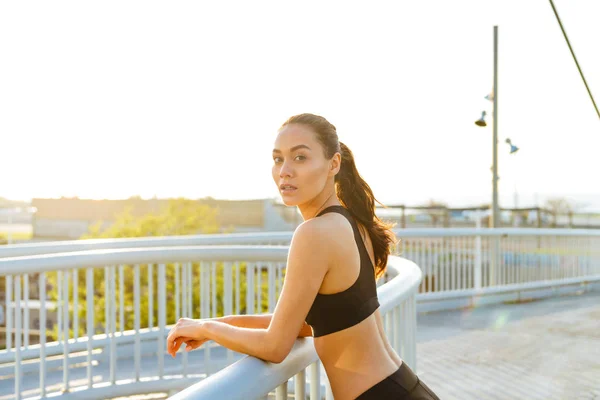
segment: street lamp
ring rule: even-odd
[[[475,121],[475,124],[481,127],[486,127],[487,125],[486,120],[485,122],[486,111],[482,111],[482,114],[479,120]]]
[[[512,144],[511,139],[507,138],[505,141],[510,147],[510,154],[512,154],[516,153],[519,149],[518,147]]]

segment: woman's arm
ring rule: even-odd
[[[174,356],[182,343],[193,342],[195,348],[210,339],[229,349],[275,363],[283,361],[288,355],[300,333],[307,332],[306,317],[314,301],[330,263],[332,228],[319,219],[312,219],[299,226],[293,236],[289,252],[285,278],[280,296],[269,324],[265,328],[265,317],[231,320],[231,324],[217,320],[197,320],[181,319],[169,333],[167,350]],[[257,325],[261,328],[247,328],[245,323]]]
[[[273,313],[267,314],[245,315],[232,315],[221,317],[214,320],[225,323],[236,327],[258,329],[267,329],[272,321]],[[299,332],[297,337],[307,337],[314,336],[311,327],[305,322]]]

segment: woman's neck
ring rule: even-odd
[[[310,204],[299,206],[300,212],[302,216],[305,221],[313,218],[317,216],[319,212],[330,206],[336,205],[340,205],[340,203],[336,196],[335,189],[330,193],[326,194],[323,196],[319,196],[311,201]]]

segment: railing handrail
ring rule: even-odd
[[[87,239],[30,243],[24,243],[0,246],[0,258],[56,253],[92,250],[136,248],[154,247],[158,246],[162,247],[236,244],[243,245],[258,244],[273,241],[290,241],[294,232],[253,232],[251,233],[209,234],[130,238]]]
[[[273,364],[253,357],[247,356],[209,377],[189,387],[169,399],[178,400],[196,398],[208,399],[223,398],[234,400],[238,399],[259,398],[275,388],[310,365],[318,359],[313,343],[313,338],[302,338],[297,340],[295,346],[283,362],[279,364]],[[388,268],[397,275],[378,289],[378,293],[382,314],[394,307],[416,291],[422,278],[421,269],[413,262],[396,256],[388,256]],[[235,381],[235,385],[230,384]]]
[[[286,262],[289,246],[181,246],[174,247],[138,248],[93,250],[6,258],[0,259],[0,276],[66,270],[76,268],[86,268],[103,267],[109,265],[161,264],[177,262],[202,261],[216,261],[233,262],[237,261],[262,262]]]
[[[98,250],[153,247],[158,246],[162,247],[216,245],[250,245],[267,244],[267,242],[289,242],[294,232],[252,232],[250,233],[212,234],[133,238],[99,239],[89,239],[35,243],[25,243],[0,246],[0,259],[4,258],[91,250]],[[399,238],[420,237],[484,236],[557,236],[580,237],[600,237],[600,230],[585,229],[514,228],[410,228],[393,230]]]

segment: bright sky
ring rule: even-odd
[[[480,128],[473,123],[485,108],[491,118],[492,103],[484,99],[493,85],[493,24],[499,25],[499,166],[501,206],[513,206],[515,187],[522,207],[551,195],[570,196],[575,201],[600,208],[599,172],[600,124],[548,1],[400,1],[288,2],[274,1],[166,2],[100,1],[96,2],[4,2],[0,3],[0,196],[15,199],[69,196],[88,198],[165,197],[172,196],[229,198],[233,199],[279,197],[271,176],[271,152],[277,129],[290,115],[309,111],[325,116],[337,127],[340,138],[355,152],[358,168],[380,200],[390,203],[420,204],[431,198],[456,206],[491,201],[492,127]],[[599,2],[592,0],[554,1],[596,100],[600,103]],[[507,136],[520,148],[519,153],[508,155]]]

